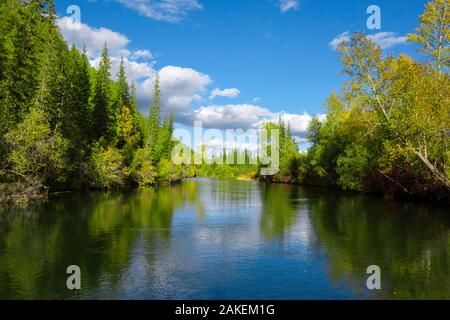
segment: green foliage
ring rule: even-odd
[[[150,186],[155,184],[157,174],[156,169],[152,164],[151,157],[149,150],[141,148],[136,150],[133,161],[130,168],[130,171],[133,178],[140,186]]]
[[[327,101],[327,117],[325,123],[319,124],[315,119],[311,123],[308,137],[312,145],[301,171],[306,181],[313,184],[338,185],[345,189],[386,192],[392,195],[402,194],[440,198],[448,198],[450,188],[448,170],[448,151],[450,147],[450,140],[448,136],[450,104],[450,82],[447,73],[442,72],[445,60],[442,55],[448,48],[448,39],[433,43],[437,30],[429,21],[439,22],[438,26],[446,29],[438,31],[448,34],[448,24],[443,21],[442,14],[448,7],[448,1],[436,0],[428,4],[426,13],[421,17],[422,25],[418,28],[419,35],[411,35],[410,39],[424,44],[424,52],[429,55],[436,67],[414,61],[411,57],[400,55],[396,58],[383,55],[381,49],[361,33],[357,33],[347,42],[341,43],[339,50],[345,73],[351,78],[344,86],[344,92],[339,96],[335,94]],[[430,51],[430,46],[441,52]]]
[[[74,46],[69,49],[58,28],[55,7],[52,0],[21,1],[17,0],[5,0],[0,3],[0,172],[2,181],[10,183],[25,180],[31,183],[37,181],[56,188],[70,188],[91,187],[107,189],[128,185],[148,186],[157,183],[173,182],[186,174],[194,175],[193,168],[176,167],[169,161],[174,144],[172,140],[174,121],[172,114],[160,123],[160,92],[158,75],[155,80],[154,102],[148,119],[140,113],[136,98],[136,88],[134,83],[128,87],[124,59],[122,58],[116,82],[111,80],[111,64],[106,42],[102,52],[98,69],[90,67],[85,49],[82,53]]]
[[[300,155],[298,151],[297,143],[292,136],[289,124],[284,123],[280,118],[278,124],[272,123],[265,123],[263,128],[266,130],[269,141],[261,141],[261,149],[267,149],[269,155],[271,155],[273,148],[278,148],[279,154],[279,170],[276,175],[269,177],[265,177],[266,180],[277,182],[298,182],[299,176],[299,161]],[[279,144],[277,147],[270,139],[273,130],[277,130],[279,133]],[[266,165],[262,164],[258,161],[258,175]]]
[[[128,86],[127,82],[123,57],[121,57],[121,61],[118,76],[118,80],[116,85],[117,89],[117,95],[115,103],[115,108],[119,110],[123,107],[126,106],[131,107],[131,103],[130,90]]]
[[[250,179],[254,179],[257,175],[258,168],[256,156],[252,155],[248,150],[234,150],[227,152],[225,150],[221,153],[216,155],[207,156],[205,147],[203,151],[203,156],[205,160],[202,165],[198,166],[196,174],[197,176],[218,178],[223,179],[242,179],[246,180]]]
[[[107,49],[106,43],[101,56],[101,58],[98,69],[96,73],[95,89],[93,99],[94,108],[93,117],[93,138],[98,139],[102,137],[110,138],[112,134],[110,130],[114,121],[115,116],[111,109],[111,100],[110,67],[110,60]]]
[[[420,51],[426,54],[434,64],[438,72],[447,71],[450,64],[450,48],[449,44],[450,40],[450,34],[448,31],[450,28],[450,4],[449,0],[435,0],[427,3],[424,14],[420,18],[421,25],[417,29],[417,34],[409,34],[408,37],[411,42],[415,42],[421,45]]]
[[[160,99],[159,74],[156,74],[154,84],[154,94],[153,103],[150,107],[149,114],[148,135],[146,145],[151,149],[152,159],[156,160],[158,157],[158,145],[159,137],[161,122]]]
[[[158,167],[158,174],[157,179],[159,183],[169,183],[169,184],[177,181],[182,178],[180,169],[170,161],[166,159],[163,159],[159,162]]]
[[[344,189],[348,190],[363,191],[365,186],[364,183],[365,173],[367,172],[368,160],[368,152],[363,145],[351,145],[346,149],[345,154],[339,156],[337,163],[337,173],[339,176],[338,182],[340,186]]]
[[[62,137],[60,133],[51,130],[47,115],[45,112],[37,108],[32,108],[21,123],[17,127],[6,134],[5,139],[10,150],[7,160],[10,170],[25,177],[28,180],[38,180],[44,183],[49,183],[61,181],[65,179],[65,174],[70,166],[67,157],[67,152],[69,145],[68,140]]]
[[[97,70],[90,66],[85,52],[67,46],[56,25],[57,18],[53,0],[20,1],[5,0],[0,2],[0,168],[2,182],[21,179],[41,182],[56,188],[72,188],[86,186],[108,189],[129,184],[145,186],[176,181],[183,177],[196,175],[225,178],[247,178],[257,176],[264,166],[247,151],[224,152],[214,157],[219,163],[180,167],[169,161],[176,142],[172,140],[174,125],[173,114],[161,120],[161,93],[158,73],[155,77],[153,102],[148,117],[142,116],[137,105],[135,84],[128,86],[123,58],[116,82],[112,81],[110,73],[111,64],[106,43]],[[341,93],[333,94],[326,102],[326,120],[312,119],[307,136],[312,146],[306,154],[298,153],[297,144],[287,123],[282,122],[265,124],[265,129],[279,131],[279,145],[275,147],[270,140],[260,142],[268,145],[269,153],[280,151],[279,172],[266,180],[275,182],[302,183],[341,187],[345,189],[382,192],[392,194],[425,195],[439,198],[448,197],[450,186],[450,141],[447,130],[450,126],[449,33],[449,0],[433,0],[427,5],[416,34],[409,35],[409,39],[421,45],[420,50],[431,63],[420,63],[405,55],[389,56],[362,33],[357,33],[338,48],[344,71],[349,77]],[[245,164],[225,164],[228,157],[245,159]]]
[[[38,88],[40,70],[41,70],[43,55],[43,44],[40,40],[42,36],[46,34],[46,23],[43,18],[43,14],[49,14],[47,7],[42,7],[38,1],[26,2],[14,0],[8,0],[0,2],[0,119],[2,119],[0,129],[0,138],[10,129],[19,123],[28,111],[32,101]]]
[[[119,150],[110,146],[105,147],[100,144],[102,143],[96,143],[91,150],[91,157],[89,163],[89,170],[91,177],[91,182],[93,187],[103,189],[111,189],[116,187],[125,186],[128,176],[127,168],[125,167],[122,156]]]

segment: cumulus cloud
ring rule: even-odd
[[[299,0],[279,0],[279,7],[282,13],[288,12],[290,10],[295,10],[299,8]]]
[[[131,60],[124,56],[124,64],[128,81],[129,83],[134,82],[154,76],[155,72],[151,64],[142,62],[141,63]],[[110,56],[111,66],[111,71],[110,69],[112,79],[115,80],[117,79],[117,75],[119,71],[120,66],[121,58],[120,56]],[[100,61],[100,56],[90,60],[90,64],[97,69]]]
[[[129,8],[138,12],[142,15],[151,19],[173,23],[179,22],[185,18],[189,12],[202,9],[202,6],[200,2],[196,0],[113,0]]]
[[[190,118],[185,119],[191,122],[185,125],[192,125],[194,121],[202,121],[202,125],[206,128],[227,129],[259,129],[263,123],[271,122],[277,123],[280,119],[289,125],[293,134],[303,134],[307,131],[309,124],[313,117],[307,113],[299,114],[293,114],[285,112],[276,113],[260,106],[249,104],[234,104],[229,105],[213,105],[197,109],[193,111]],[[324,115],[318,115],[320,120],[324,120]]]
[[[66,17],[59,20],[58,24],[64,37],[69,44],[74,44],[80,49],[86,47],[91,65],[95,67],[99,65],[101,51],[106,41],[110,55],[111,63],[111,76],[115,80],[119,69],[121,57],[123,56],[128,82],[136,81],[137,99],[144,113],[152,101],[155,73],[153,55],[150,50],[128,50],[129,39],[123,35],[105,28],[94,28],[82,23],[75,23],[70,19]],[[211,80],[209,76],[193,69],[174,66],[165,66],[159,72],[162,93],[162,112],[167,113],[172,112],[180,118],[191,111],[191,107],[194,102],[201,102]]]
[[[382,32],[366,36],[377,44],[383,49],[385,49],[398,45],[405,44],[409,41],[407,36],[398,36],[396,33],[392,32]]]
[[[408,38],[405,36],[398,36],[397,33],[391,32],[380,32],[374,34],[368,35],[367,38],[371,40],[378,45],[383,49],[390,48],[397,45],[405,44],[408,42]],[[349,30],[337,36],[329,44],[335,51],[339,45],[343,42],[350,40],[350,35]]]
[[[208,150],[212,150],[217,152],[221,152],[225,149],[226,151],[239,150],[246,150],[253,153],[259,150],[259,145],[257,142],[257,138],[256,134],[252,140],[256,140],[256,141],[252,142],[247,142],[229,141],[219,138],[215,138],[210,140],[198,142],[196,146],[197,151],[200,146],[207,146]]]
[[[155,58],[153,56],[153,55],[150,50],[137,50],[133,52],[132,52],[130,56],[130,59],[135,60],[141,60],[139,59],[146,60]]]
[[[298,134],[306,132],[308,129],[309,124],[312,119],[312,116],[305,112],[304,114],[300,114],[280,113],[279,118],[284,122],[290,125],[291,130],[294,134]],[[276,119],[272,119],[272,122],[278,120]]]
[[[236,88],[222,89],[224,90],[218,89],[220,88],[215,88],[211,93],[210,97],[208,98],[211,100],[217,97],[222,97],[233,98],[239,95],[240,94],[240,90]]]
[[[178,118],[182,118],[185,113],[189,113],[194,102],[200,102],[207,88],[210,84],[211,80],[209,76],[190,68],[185,68],[177,66],[165,66],[159,72],[160,82],[162,111],[165,113],[173,112]],[[150,77],[142,83],[138,85],[138,99],[142,105],[149,106],[152,100],[154,83],[154,76]]]
[[[219,106],[215,105],[199,108],[193,112],[193,119],[196,121],[202,121],[203,125],[208,128],[227,129],[241,128],[244,129],[252,128],[254,124],[258,122],[263,118],[269,118],[272,114],[269,110],[256,105],[246,104],[239,104],[237,105],[223,105]]]
[[[339,46],[341,43],[346,42],[350,40],[350,34],[347,30],[346,32],[342,33],[332,40],[329,44],[333,49],[334,50],[336,50]]]
[[[194,121],[202,121],[204,128],[231,129],[258,129],[262,123],[269,121],[278,122],[279,117],[290,125],[293,134],[301,134],[305,132],[312,117],[307,114],[274,113],[268,109],[255,104],[260,98],[253,99],[253,104],[208,105],[195,109],[198,105],[206,100],[208,89],[212,82],[210,76],[190,68],[169,65],[159,69],[160,87],[162,92],[161,105],[163,114],[173,113],[177,122],[189,126],[193,125]],[[136,82],[137,98],[142,111],[145,115],[152,102],[156,71],[154,67],[153,54],[148,50],[132,50],[128,48],[130,41],[126,36],[105,28],[94,28],[82,23],[75,24],[67,18],[63,18],[57,21],[63,35],[69,44],[73,44],[80,48],[86,47],[91,65],[97,68],[100,60],[100,53],[106,41],[108,46],[111,60],[111,74],[113,79],[117,79],[121,58],[123,57],[128,80]],[[237,88],[224,89],[215,88],[208,98],[213,99],[217,97],[235,97],[241,93]]]
[[[105,28],[93,28],[85,24],[79,22],[75,22],[69,17],[64,17],[56,21],[59,27],[63,36],[69,44],[74,45],[80,49],[86,47],[88,56],[93,57],[97,55],[103,48],[106,42],[111,55],[115,55],[120,54],[129,55],[130,52],[125,48],[130,41],[127,37],[117,32],[115,32]]]

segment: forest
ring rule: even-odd
[[[148,116],[143,116],[138,109],[134,82],[130,87],[127,81],[123,60],[116,81],[112,81],[110,72],[111,66],[106,43],[102,54],[98,69],[91,67],[85,51],[81,52],[74,47],[69,48],[56,25],[57,19],[54,2],[49,0],[28,1],[6,0],[0,4],[0,112],[1,116],[0,137],[0,193],[6,201],[37,201],[49,191],[80,189],[84,188],[109,189],[132,185],[141,186],[170,183],[193,174],[188,167],[175,166],[169,159],[174,145],[172,138],[174,119],[172,114],[161,120],[160,94],[158,76],[155,81],[154,98]]]
[[[415,31],[407,37],[417,46],[421,57],[420,61],[403,54],[396,56],[386,53],[362,33],[356,33],[347,41],[341,42],[338,51],[347,80],[340,91],[333,93],[325,103],[326,120],[312,119],[307,135],[312,147],[306,152],[299,152],[297,143],[290,131],[289,123],[265,123],[266,130],[278,129],[280,133],[280,170],[276,176],[260,176],[262,164],[181,166],[171,162],[171,154],[176,142],[172,139],[175,119],[171,114],[162,119],[160,86],[157,75],[154,85],[154,97],[147,116],[139,112],[134,84],[129,85],[123,60],[116,81],[111,80],[111,66],[106,43],[97,69],[89,64],[86,52],[67,45],[57,26],[57,16],[53,0],[3,0],[0,8],[0,201],[17,202],[38,201],[50,192],[84,189],[110,189],[131,186],[149,186],[172,183],[187,177],[200,176],[231,178],[259,179],[267,182],[303,184],[382,194],[392,197],[414,197],[442,201],[450,201],[450,100],[449,0],[435,0],[428,3]],[[245,152],[245,158],[253,157]]]
[[[427,4],[424,12],[420,17],[420,24],[414,33],[408,34],[408,40],[417,46],[422,58],[420,62],[402,53],[397,57],[386,53],[362,33],[356,33],[347,41],[341,43],[338,50],[344,73],[349,80],[343,84],[342,91],[333,93],[325,103],[326,120],[322,122],[316,118],[310,124],[307,136],[312,145],[308,152],[300,154],[296,151],[292,137],[284,135],[285,145],[281,146],[280,173],[275,177],[266,177],[268,181],[301,183],[311,185],[340,188],[345,190],[384,194],[390,197],[422,198],[448,202],[450,197],[450,81],[449,76],[450,54],[450,9],[449,0],[434,0]]]

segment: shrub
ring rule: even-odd
[[[122,186],[126,184],[129,173],[123,162],[123,157],[118,149],[111,147],[105,148],[98,143],[92,148],[89,166],[89,170],[91,178],[91,183],[93,187],[104,189],[110,189]]]
[[[136,150],[130,169],[130,172],[134,180],[141,186],[150,186],[155,183],[156,175],[155,167],[152,164],[150,151],[143,148],[141,148]]]
[[[27,177],[28,180],[35,180],[45,182],[50,181],[63,182],[65,174],[70,167],[68,163],[67,154],[69,143],[58,131],[52,130],[45,112],[38,108],[32,108],[20,124],[5,135],[5,140],[11,150],[7,157],[7,163],[10,169],[20,175]]]
[[[345,154],[339,157],[337,163],[337,172],[339,176],[338,182],[341,187],[347,190],[362,191],[364,188],[364,183],[363,181],[367,167],[368,163],[368,152],[366,148],[360,145],[353,145],[346,149]]]

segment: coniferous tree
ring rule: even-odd
[[[0,117],[2,121],[0,128],[0,138],[23,118],[28,111],[38,86],[43,46],[41,39],[45,32],[43,15],[47,13],[47,8],[43,7],[41,1],[25,2],[20,2],[16,0],[7,0],[1,2],[0,7]]]
[[[139,107],[137,101],[136,86],[134,81],[133,80],[130,90],[130,107],[133,113],[135,114],[139,112]]]
[[[90,91],[89,63],[86,54],[78,51],[73,45],[65,62],[67,98],[64,105],[63,132],[71,141],[74,149],[78,150],[86,145],[89,139],[90,115],[89,101]]]
[[[115,103],[117,109],[119,110],[125,106],[127,107],[131,107],[130,92],[126,77],[124,62],[124,59],[122,55],[121,59],[120,66],[118,74],[117,87],[117,95]]]
[[[93,101],[94,108],[93,113],[93,138],[98,139],[102,137],[110,138],[109,128],[114,116],[111,112],[110,107],[110,99],[111,95],[110,84],[110,60],[106,44],[104,45],[98,69],[96,74],[96,78]]]
[[[158,136],[160,128],[161,117],[160,104],[160,97],[159,76],[160,75],[156,74],[154,84],[154,94],[153,103],[150,108],[149,115],[149,132],[147,144],[151,151],[153,159],[155,159],[157,150]]]

